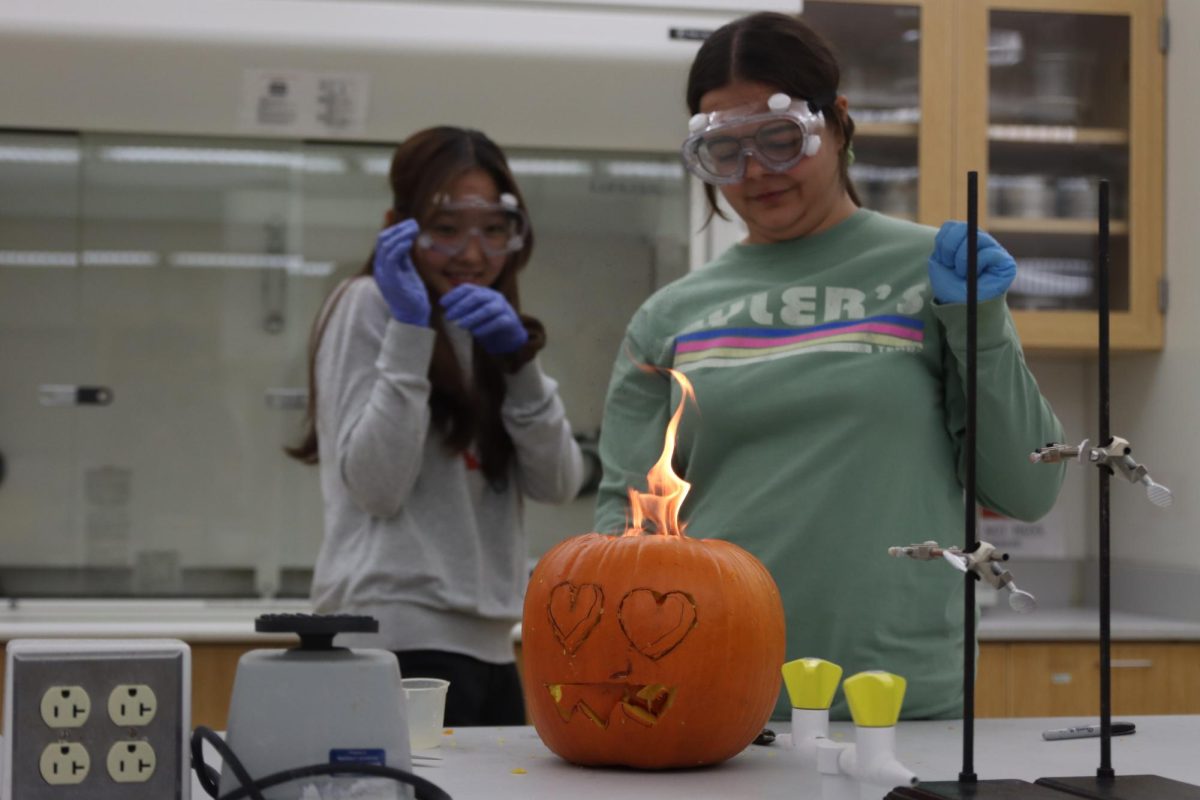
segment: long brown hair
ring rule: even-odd
[[[514,446],[502,423],[499,411],[505,395],[504,375],[528,361],[545,343],[544,329],[537,319],[521,314],[521,318],[529,334],[529,342],[515,354],[503,357],[491,356],[475,342],[473,353],[473,379],[468,383],[444,329],[440,306],[431,295],[431,326],[437,334],[428,375],[431,383],[430,407],[433,425],[449,449],[461,452],[473,442],[478,446],[483,474],[495,488],[504,485]],[[423,226],[435,212],[434,196],[446,190],[455,179],[469,171],[482,168],[494,181],[500,193],[514,194],[522,208],[526,206],[502,150],[480,131],[440,125],[415,133],[398,146],[391,161],[389,178],[396,220],[413,218]],[[309,465],[320,460],[316,425],[317,391],[314,362],[328,320],[348,281],[331,296],[314,323],[309,343],[308,362],[309,398],[301,443],[284,451]],[[510,255],[492,288],[500,292],[519,313],[520,308],[516,274],[531,258],[534,234],[530,226],[521,250]],[[374,252],[355,278],[373,275]]]
[[[837,131],[841,140],[839,157],[841,182],[856,205],[862,205],[849,175],[850,153],[855,126],[849,114],[836,106],[837,91],[840,80],[840,68],[831,46],[822,36],[797,17],[777,12],[760,12],[734,20],[719,28],[707,37],[694,58],[688,77],[686,100],[691,115],[699,112],[701,99],[707,93],[738,81],[750,81],[764,84],[785,92],[794,98],[804,98],[824,114],[826,125]],[[717,205],[715,186],[704,184],[711,215],[725,216]]]

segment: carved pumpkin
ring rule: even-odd
[[[568,761],[588,765],[621,765],[644,768],[697,766],[726,760],[749,745],[769,718],[778,697],[785,636],[782,606],[777,588],[767,570],[750,554],[727,541],[662,535],[616,536],[589,534],[563,541],[544,556],[534,570],[526,597],[523,625],[523,686],[532,722],[548,748]]]
[[[785,652],[784,615],[777,585],[760,561],[727,540],[686,538],[676,515],[689,486],[669,470],[673,439],[683,403],[668,426],[663,456],[650,474],[650,494],[630,490],[634,522],[624,536],[590,533],[561,542],[540,559],[531,576],[523,614],[523,686],[531,721],[548,749],[576,764],[663,768],[695,766],[719,762],[739,753],[760,733],[777,701]],[[646,534],[641,526],[648,517],[660,533]],[[688,393],[686,379],[674,372]]]

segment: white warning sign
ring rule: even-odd
[[[329,73],[290,69],[251,69],[244,72],[239,121],[244,130],[308,136],[359,136],[364,133],[369,101],[369,77],[360,73]]]

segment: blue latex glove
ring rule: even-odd
[[[501,293],[489,288],[472,284],[460,284],[442,296],[440,302],[445,310],[445,317],[470,332],[487,352],[494,355],[503,355],[517,352],[528,340],[528,333],[516,312]]]
[[[942,225],[935,239],[934,248],[929,260],[929,275],[935,299],[941,303],[967,303],[967,224],[960,221],[948,221]],[[1016,261],[993,237],[980,230],[977,237],[977,299],[981,302],[1000,296],[1009,288],[1016,275]]]
[[[381,231],[377,238],[373,267],[374,278],[394,318],[399,322],[428,327],[430,319],[431,308],[428,292],[413,264],[411,257],[411,249],[420,229],[414,219],[407,219]]]

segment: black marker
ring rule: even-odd
[[[758,745],[770,745],[776,740],[776,734],[772,729],[764,728],[758,736],[754,739],[752,743]]]
[[[1099,724],[1088,725],[1048,730],[1042,732],[1042,738],[1046,740],[1075,739],[1100,736],[1101,728]],[[1113,721],[1111,725],[1111,732],[1112,736],[1131,734],[1135,732],[1135,725],[1131,722],[1119,722]]]

